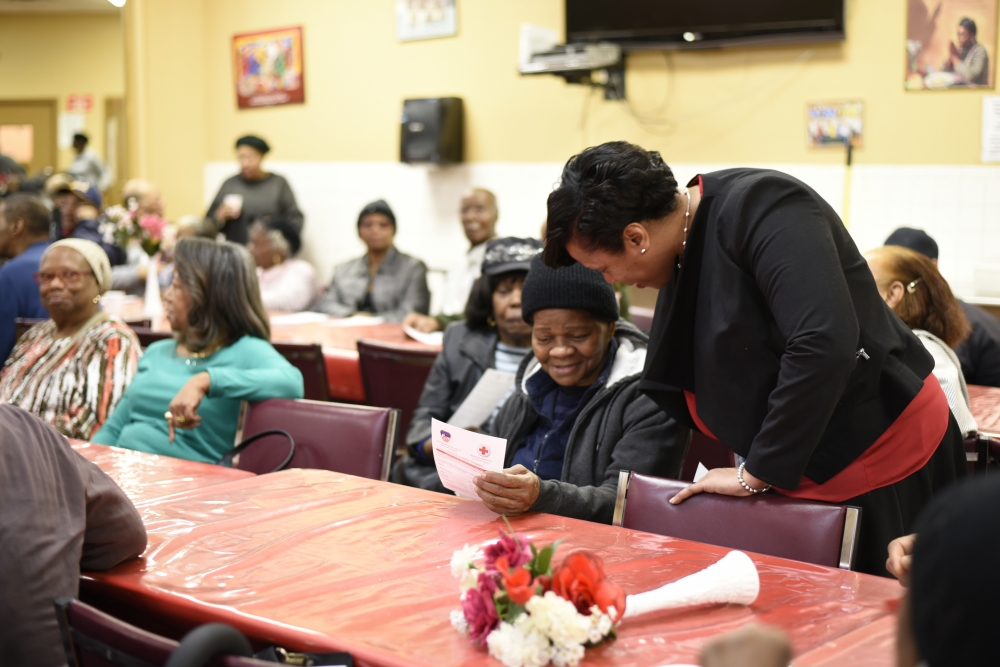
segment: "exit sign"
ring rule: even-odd
[[[66,108],[68,112],[83,113],[89,113],[93,107],[93,95],[89,94],[70,94],[67,98]]]

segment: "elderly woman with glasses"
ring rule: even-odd
[[[112,272],[107,255],[97,243],[81,239],[65,239],[52,244],[45,252],[35,277],[40,287],[41,302],[51,319],[32,327],[19,341],[0,373],[0,402],[17,406],[40,417],[68,437],[90,439],[110,416],[137,370],[141,349],[134,332],[118,318],[110,316],[100,310],[100,296],[111,286]]]
[[[164,310],[175,337],[151,344],[141,362],[135,378],[112,417],[94,437],[93,442],[203,462],[216,462],[234,445],[241,401],[303,397],[303,375],[270,345],[269,321],[261,301],[254,263],[247,250],[240,245],[197,238],[183,238],[176,244],[174,281],[163,295]]]

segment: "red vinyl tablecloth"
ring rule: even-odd
[[[448,612],[458,606],[457,583],[448,570],[452,552],[466,544],[483,546],[494,540],[504,523],[479,502],[326,471],[290,470],[201,487],[146,501],[142,509],[151,544],[142,558],[105,573],[85,574],[82,589],[84,596],[141,625],[180,632],[202,622],[217,621],[234,624],[258,644],[273,643],[295,650],[348,650],[361,666],[500,665],[453,631]],[[784,628],[791,636],[798,666],[892,665],[894,620],[888,604],[902,595],[903,589],[893,580],[751,554],[761,576],[761,594],[753,606],[719,606],[690,609],[623,621],[616,641],[588,651],[584,664],[635,667],[695,662],[700,647],[709,638],[754,621]],[[533,512],[511,521],[515,529],[540,545],[563,538],[555,561],[576,548],[592,550],[603,558],[610,578],[630,593],[649,590],[706,567],[723,556],[727,549]]]
[[[991,437],[1000,438],[1000,388],[974,385],[968,385],[971,412],[976,422],[980,432]]]

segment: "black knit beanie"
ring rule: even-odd
[[[587,311],[599,320],[611,322],[617,321],[619,317],[619,310],[614,290],[597,271],[590,270],[578,263],[565,267],[554,269],[545,265],[540,255],[535,255],[522,288],[522,317],[528,324],[533,324],[533,316],[535,312],[546,309],[575,309]]]
[[[254,149],[262,155],[266,155],[270,151],[270,147],[264,139],[254,135],[246,135],[237,139],[235,146],[238,148],[241,146],[247,146]]]
[[[397,225],[395,216],[391,208],[385,200],[380,199],[366,205],[359,214],[357,222],[357,226],[360,230],[362,220],[366,215],[375,214],[380,214],[386,216],[391,222],[394,229]]]

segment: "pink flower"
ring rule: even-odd
[[[494,573],[499,572],[495,562],[501,556],[505,557],[510,568],[513,569],[521,567],[532,559],[528,540],[518,535],[507,535],[501,529],[500,540],[484,549],[485,561],[485,568],[488,573]]]
[[[148,233],[149,237],[153,240],[161,240],[167,223],[162,217],[155,215],[143,215],[139,221],[139,226]]]
[[[469,636],[472,641],[480,645],[485,645],[487,636],[499,625],[499,621],[494,600],[494,595],[498,589],[494,575],[479,573],[477,588],[467,590],[461,601],[463,613],[468,625]]]

